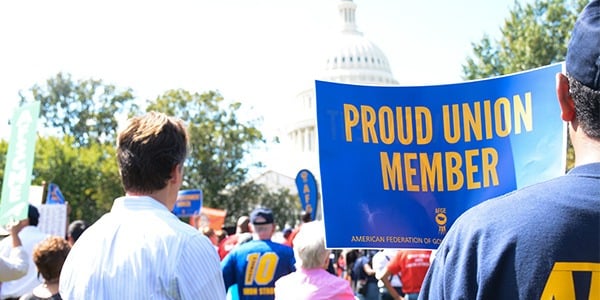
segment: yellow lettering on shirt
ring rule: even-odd
[[[254,295],[258,295],[258,289],[256,288],[243,288],[243,295],[247,296]]]
[[[259,288],[259,295],[274,295],[274,288],[272,287],[263,287]]]
[[[575,288],[575,284],[573,280],[573,272],[589,272],[591,276],[589,291],[589,295],[584,299],[600,299],[600,263],[584,263],[562,262],[556,262],[549,276],[540,299],[558,300],[565,299],[576,299]]]

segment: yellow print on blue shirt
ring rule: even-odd
[[[260,285],[266,285],[272,283],[275,276],[275,273],[279,258],[277,254],[273,252],[268,252],[264,253],[251,253],[246,256],[247,265],[245,275],[245,286]],[[268,294],[272,292],[272,289],[254,288],[243,288],[243,295],[249,295]]]
[[[600,263],[588,263],[566,262],[556,262],[549,276],[542,294],[541,299],[560,300],[562,299],[600,299]],[[582,272],[590,274],[589,289],[589,295],[584,298],[580,294],[576,298],[575,288],[576,284],[573,278],[573,272]]]

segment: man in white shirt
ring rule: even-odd
[[[2,235],[11,234],[8,239],[12,241],[12,247],[8,256],[0,255],[0,288],[1,286],[1,282],[19,279],[27,274],[28,266],[28,254],[23,250],[22,243],[18,235],[21,229],[25,226],[26,222],[18,222],[18,223],[10,227],[10,232],[3,233]]]
[[[128,125],[118,136],[117,155],[122,183],[126,195],[115,200],[111,210],[83,233],[70,251],[61,272],[59,287],[62,299],[225,299],[225,290],[218,255],[208,238],[191,226],[182,222],[172,212],[183,178],[183,165],[188,152],[188,136],[182,121],[157,112],[151,112],[143,116],[130,119]]]
[[[10,299],[17,298],[32,291],[37,286],[42,283],[42,279],[37,276],[38,273],[32,257],[33,249],[38,243],[45,239],[48,235],[40,231],[37,226],[39,219],[39,212],[36,207],[30,204],[28,210],[28,218],[21,221],[18,226],[23,227],[18,234],[18,236],[22,243],[22,247],[27,257],[27,262],[28,266],[26,274],[18,279],[9,281],[3,282],[0,292],[0,299]],[[12,239],[5,238],[0,243],[0,256],[4,257],[9,256],[13,248],[13,243]]]
[[[373,268],[375,271],[375,276],[378,280],[377,284],[379,288],[380,295],[379,300],[392,300],[393,298],[385,286],[385,285],[381,278],[387,271],[387,266],[391,259],[395,256],[398,251],[397,249],[384,249],[376,253],[373,257]],[[402,283],[399,276],[396,273],[389,278],[391,284],[396,290],[399,295],[404,295],[402,292]]]

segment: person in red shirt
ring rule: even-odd
[[[293,247],[293,241],[300,230],[302,224],[307,223],[312,221],[312,217],[310,212],[304,210],[301,214],[300,219],[301,223],[295,228],[292,231],[284,243],[285,244],[291,247]]]
[[[414,250],[400,250],[388,263],[386,272],[379,278],[384,284],[393,298],[398,299],[416,300],[420,291],[423,282],[430,265],[431,250]],[[403,283],[402,290],[405,294],[405,298],[399,295],[392,286],[389,280],[390,276],[397,273]]]
[[[252,238],[249,227],[249,216],[240,216],[237,221],[235,234],[229,236],[220,241],[218,245],[218,253],[221,260],[235,247],[240,244],[244,243]]]

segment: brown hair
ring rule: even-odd
[[[65,260],[71,248],[70,244],[63,238],[58,236],[50,236],[38,244],[36,246],[33,252],[33,260],[36,265],[38,270],[38,274],[42,276],[47,281],[58,279]]]
[[[150,112],[143,116],[135,117],[130,119],[127,127],[119,134],[117,142],[117,156],[123,188],[127,191],[144,193],[157,191],[165,187],[167,182],[171,177],[171,171],[178,165],[182,167],[188,153],[188,134],[182,121],[159,112]]]
[[[207,237],[216,236],[216,232],[211,228],[209,226],[205,226],[201,228],[201,232]]]

